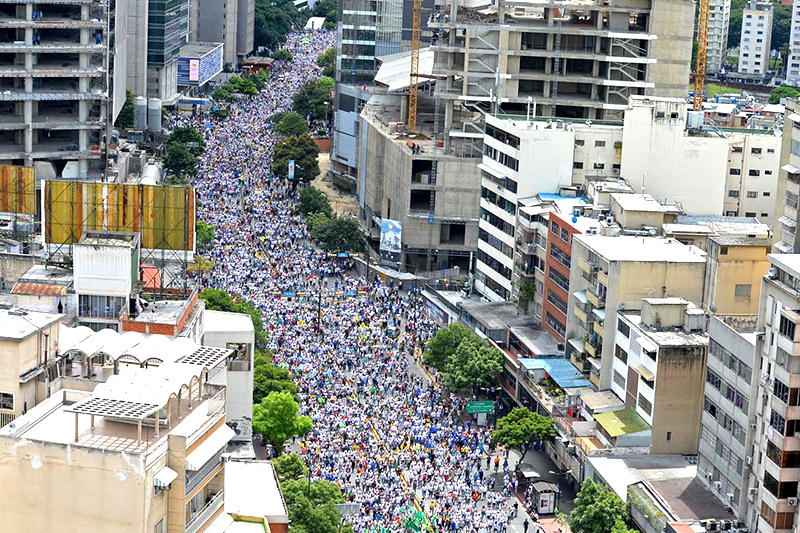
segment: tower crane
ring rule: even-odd
[[[418,93],[419,71],[419,63],[421,39],[421,20],[423,8],[423,4],[422,0],[414,0],[413,6],[412,25],[411,62],[410,74],[408,124],[407,131],[410,133],[416,132]]]
[[[696,69],[694,75],[694,87],[693,110],[698,111],[702,110],[704,86],[706,71],[706,62],[708,39],[708,27],[710,4],[710,0],[700,0],[697,36],[697,46]]]

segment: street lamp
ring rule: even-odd
[[[323,333],[321,321],[321,306],[322,302],[323,280],[323,271],[321,267],[318,272],[319,276],[318,293],[317,319],[317,331],[319,336],[322,337]]]

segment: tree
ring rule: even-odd
[[[535,282],[531,281],[526,283],[522,286],[521,293],[522,297],[527,300],[534,300],[536,292],[536,287]]]
[[[636,530],[631,529],[626,525],[625,521],[621,519],[617,519],[610,533],[637,533]]]
[[[254,32],[254,45],[257,47],[264,47],[269,50],[276,50],[280,45],[284,43],[286,36],[292,28],[292,22],[288,12],[273,4],[268,0],[256,0],[255,5]]]
[[[328,77],[323,77],[308,82],[297,92],[293,98],[293,110],[308,118],[309,116],[311,120],[322,120],[327,118],[330,108],[332,98],[331,92],[335,86],[334,80]]]
[[[612,531],[619,521],[625,522],[627,518],[627,512],[625,504],[614,492],[595,483],[588,477],[583,484],[574,502],[574,508],[569,518],[569,526],[574,533],[607,533]]]
[[[503,355],[500,351],[475,336],[470,336],[461,342],[455,352],[448,361],[445,369],[444,384],[453,393],[467,393],[474,387],[486,386],[491,383],[494,376],[502,372]]]
[[[185,145],[178,143],[172,143],[167,145],[166,154],[163,160],[164,168],[173,174],[180,181],[188,175],[195,175],[197,171],[197,159]]]
[[[272,446],[276,454],[281,454],[284,442],[292,437],[305,435],[312,428],[312,420],[306,416],[298,416],[299,406],[291,394],[287,392],[271,392],[261,403],[254,406],[252,425],[254,431],[261,434]]]
[[[297,137],[305,133],[309,132],[309,127],[302,115],[295,112],[291,112],[283,115],[275,125],[274,130],[278,133],[284,136],[288,136]]]
[[[197,241],[201,248],[204,249],[209,246],[215,237],[215,229],[213,225],[208,224],[202,220],[197,220],[196,231]]]
[[[791,31],[792,5],[784,5],[777,1],[773,1],[773,19],[771,41],[771,48],[778,50],[789,43]],[[788,58],[784,57],[784,63]]]
[[[282,493],[288,509],[292,533],[336,533],[340,531],[347,533],[352,533],[351,525],[346,525],[340,530],[341,516],[334,504],[344,503],[344,498],[339,487],[325,480],[319,480],[309,483],[303,479],[284,481],[281,485]]]
[[[318,0],[314,7],[313,16],[320,17],[325,17],[326,22],[337,23],[338,7],[336,0]]]
[[[365,238],[357,221],[353,218],[349,216],[335,216],[326,223],[315,226],[313,236],[324,250],[335,252],[363,252],[366,248]]]
[[[508,414],[496,422],[496,427],[492,434],[492,441],[506,447],[520,450],[535,440],[541,439],[546,440],[555,437],[554,419],[532,412],[525,408],[515,408]]]
[[[444,370],[450,358],[455,352],[463,340],[473,335],[468,328],[459,323],[454,322],[443,328],[440,328],[428,343],[428,348],[425,353],[423,358],[425,363],[434,367],[440,370]]]
[[[286,481],[291,480],[299,480],[308,476],[309,471],[305,463],[298,453],[289,453],[275,458],[272,462],[275,472],[282,484]]]
[[[311,215],[306,218],[306,223],[309,230],[312,236],[322,234],[323,230],[323,227],[330,223],[330,219],[325,213],[319,212]]]
[[[130,89],[126,89],[126,99],[116,121],[117,126],[125,128],[129,128],[133,126],[134,122],[134,94]]]
[[[213,109],[211,112],[211,116],[216,119],[219,120],[224,120],[228,118],[229,116],[229,111],[225,108],[216,108],[218,109]]]
[[[293,57],[291,53],[286,50],[282,49],[278,50],[272,54],[272,58],[276,60],[285,61],[292,61]]]
[[[288,160],[295,160],[295,185],[299,182],[310,182],[319,175],[319,168],[317,160],[319,150],[313,139],[307,133],[297,137],[288,137],[282,140],[274,149],[273,171],[279,178],[288,178]]]
[[[289,392],[297,401],[298,386],[293,380],[290,372],[286,369],[275,365],[265,357],[257,355],[254,362],[253,395],[253,400],[254,404],[260,404],[271,392]]]
[[[178,143],[188,147],[188,143],[196,143],[198,146],[189,148],[193,155],[198,156],[202,154],[206,146],[203,136],[194,127],[176,127],[171,133],[167,140],[167,145]]]
[[[317,61],[317,65],[323,69],[323,75],[328,77],[332,77],[335,75],[336,57],[336,48],[330,48],[324,52],[318,57]]]
[[[782,85],[772,90],[769,97],[768,102],[770,104],[778,104],[782,98],[792,98],[796,97],[800,95],[800,91],[792,87],[786,85]]]
[[[300,191],[298,206],[300,213],[307,215],[315,213],[324,213],[327,217],[331,217],[332,211],[328,197],[321,191],[314,187],[306,187]]]

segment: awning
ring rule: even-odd
[[[171,484],[178,476],[177,472],[176,472],[168,467],[164,467],[155,474],[154,481],[154,486],[158,488],[167,489],[169,488]]]
[[[593,315],[595,315],[599,320],[604,321],[606,316],[605,312],[605,308],[594,308],[592,311]]]
[[[577,291],[572,294],[580,301],[580,302],[584,304],[588,303],[588,300],[586,296],[586,292],[587,291],[583,290],[581,291]]]
[[[800,115],[796,114],[797,113],[792,113],[787,117],[788,119],[789,120],[797,122],[800,122]]]
[[[655,377],[653,373],[646,368],[641,364],[639,364],[634,367],[634,370],[646,381],[653,381]]]
[[[790,164],[786,164],[781,167],[781,170],[783,170],[787,172],[787,173],[794,174],[800,173],[800,168]]]
[[[217,430],[186,457],[186,469],[193,471],[198,470],[223,448],[235,436],[235,431],[225,424]]]

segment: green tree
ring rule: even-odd
[[[338,7],[336,0],[318,0],[314,7],[313,16],[326,18],[326,22],[337,23]]]
[[[167,145],[166,153],[163,162],[164,167],[167,171],[172,173],[179,181],[186,178],[189,175],[195,175],[197,171],[197,159],[185,145],[178,143],[172,143]]]
[[[785,85],[783,85],[772,90],[769,97],[768,102],[770,104],[778,104],[782,98],[792,98],[796,97],[800,95],[800,91],[792,87]]]
[[[330,223],[330,219],[325,213],[319,212],[309,215],[306,219],[306,223],[309,230],[312,236],[321,234],[323,231],[323,227]]]
[[[213,225],[208,224],[202,220],[197,219],[196,230],[197,241],[201,249],[204,249],[209,246],[215,237],[215,229]]]
[[[302,115],[295,112],[291,112],[283,115],[275,125],[274,130],[278,133],[284,136],[289,136],[296,137],[309,132],[309,127]]]
[[[305,435],[312,428],[312,420],[306,416],[299,416],[299,405],[290,392],[272,392],[259,404],[254,405],[252,425],[254,432],[261,434],[272,446],[278,456],[282,452],[284,442],[292,437]]]
[[[357,221],[353,218],[349,216],[335,216],[326,223],[315,226],[312,235],[324,250],[334,252],[363,252],[366,248],[366,244],[364,235]]]
[[[292,61],[293,57],[291,53],[286,50],[282,49],[278,50],[272,54],[272,58],[276,60],[287,61]]]
[[[612,531],[619,521],[625,522],[628,516],[625,504],[614,492],[593,482],[590,477],[583,484],[574,502],[574,508],[568,520],[569,526],[574,533],[607,533]]]
[[[502,372],[503,355],[500,351],[474,335],[463,340],[448,361],[445,370],[444,383],[448,390],[454,393],[467,393],[474,387],[486,386],[493,382],[494,376]]]
[[[288,178],[288,160],[295,160],[295,182],[310,182],[319,175],[319,168],[317,160],[319,150],[313,139],[307,133],[297,137],[288,137],[279,142],[274,150],[273,171],[279,178]]]
[[[309,471],[305,463],[298,453],[289,453],[275,458],[272,462],[276,474],[282,483],[289,480],[298,480],[308,477]]]
[[[321,191],[315,187],[309,186],[300,191],[298,206],[300,213],[307,215],[315,213],[323,213],[328,217],[332,216],[332,211],[328,197]]]
[[[134,94],[130,89],[126,89],[126,99],[116,121],[116,126],[127,128],[132,127],[134,122]]]
[[[167,147],[171,144],[181,144],[188,147],[188,143],[196,143],[198,146],[189,148],[193,155],[198,156],[202,154],[206,146],[203,136],[194,127],[176,127],[171,133],[167,140]]]
[[[522,286],[521,293],[522,297],[527,300],[534,300],[536,292],[536,287],[535,282],[531,281],[526,283]]]
[[[323,75],[329,77],[333,77],[335,73],[336,61],[336,49],[332,47],[324,52],[318,57],[317,61],[317,65],[323,69]]]
[[[273,4],[268,0],[256,0],[255,5],[254,32],[254,45],[257,47],[264,47],[269,50],[276,50],[285,42],[286,36],[292,29],[292,21],[288,12]]]
[[[229,116],[229,111],[225,108],[219,108],[211,111],[211,116],[216,119],[219,120],[226,120]]]
[[[742,11],[746,4],[747,0],[731,0],[731,4],[727,46],[729,48],[737,47],[740,45],[742,18]]]
[[[305,479],[283,481],[281,488],[289,513],[292,533],[335,533],[339,532],[352,533],[352,527],[348,524],[340,529],[341,516],[334,504],[344,503],[344,498],[339,487],[327,481],[319,480],[313,482],[309,485]]]
[[[777,1],[773,1],[773,18],[771,42],[771,49],[779,50],[790,42],[792,10],[792,5],[785,5]],[[784,57],[785,62],[788,58]]]
[[[617,519],[610,533],[637,533],[637,531],[629,528],[626,524],[624,520],[620,519]]]
[[[293,98],[293,109],[305,117],[310,117],[311,120],[321,120],[326,119],[331,108],[332,93],[331,92],[335,86],[334,80],[328,77],[323,77],[308,82],[297,92]]]
[[[263,322],[263,318],[260,311],[248,300],[238,297],[235,301],[228,292],[217,289],[206,289],[199,294],[200,298],[205,300],[206,304],[206,309],[213,310],[236,313],[241,313],[249,315],[253,323],[255,334],[255,345],[256,349],[261,350],[265,349],[267,341],[267,335],[264,329]]]
[[[448,362],[463,340],[473,335],[468,328],[459,323],[455,322],[443,328],[440,328],[428,343],[428,348],[423,357],[425,363],[434,367],[440,370],[444,370]]]
[[[515,408],[508,414],[497,421],[496,427],[492,434],[492,441],[508,448],[521,450],[534,440],[541,439],[546,440],[555,437],[554,419],[540,415],[525,408]]]
[[[271,392],[288,392],[297,400],[298,387],[288,370],[273,364],[272,362],[263,358],[256,358],[254,366],[253,389],[253,398],[254,404],[260,404]]]

